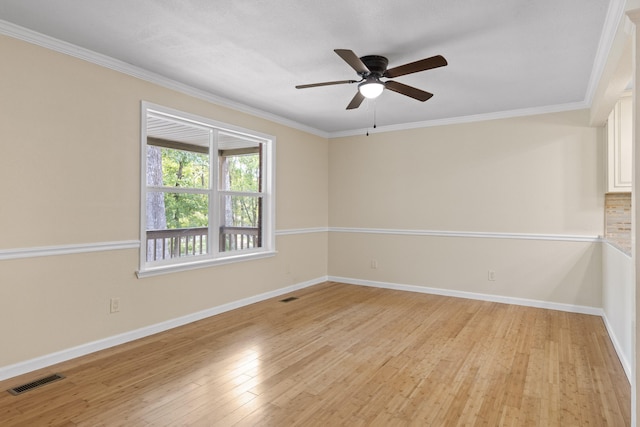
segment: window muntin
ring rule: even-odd
[[[261,191],[263,166],[262,161],[263,143],[248,138],[221,132],[218,154],[219,168],[219,190],[220,228],[219,251],[223,252],[248,250],[261,247],[262,199]]]
[[[273,180],[273,138],[143,102],[143,184],[142,222],[143,226],[140,272],[162,269],[172,265],[187,266],[191,264],[213,263],[234,258],[245,259],[253,254],[272,253],[274,249]]]

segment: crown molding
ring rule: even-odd
[[[520,117],[586,109],[591,107],[585,101],[572,103],[503,111],[473,115],[416,122],[395,125],[383,126],[379,126],[374,130],[366,128],[335,132],[329,133],[329,138],[336,138],[368,134],[371,135],[380,133],[398,131],[439,126],[462,124],[476,122]]]
[[[585,102],[590,108],[601,78],[605,68],[609,54],[613,45],[617,31],[622,19],[625,15],[625,0],[610,0],[603,27],[596,54],[585,96]]]
[[[0,19],[0,34],[8,36],[83,60],[172,90],[218,105],[306,132],[324,138],[328,138],[328,133],[280,116],[227,99],[206,91],[193,87],[125,62],[31,30]]]
[[[620,21],[624,15],[625,0],[610,0],[591,75],[583,101],[572,103],[512,110],[473,115],[423,121],[378,127],[374,130],[365,128],[333,132],[326,132],[274,114],[239,103],[176,81],[136,66],[19,26],[0,19],[0,33],[18,39],[108,68],[208,102],[261,118],[328,139],[368,134],[373,134],[429,127],[468,123],[567,111],[590,108],[599,81],[602,75]]]

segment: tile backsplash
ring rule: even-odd
[[[610,193],[605,195],[605,238],[631,256],[631,193]]]

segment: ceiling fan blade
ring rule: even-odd
[[[384,86],[388,89],[396,92],[410,97],[423,102],[431,98],[433,94],[395,81],[386,81]]]
[[[300,85],[294,86],[298,89],[301,89],[314,87],[323,86],[333,85],[344,84],[357,83],[357,81],[355,80],[342,80],[340,81],[334,81],[317,83],[311,84]]]
[[[371,71],[367,67],[353,51],[346,49],[335,49],[334,52],[336,53],[346,62],[359,74],[367,74]]]
[[[358,108],[364,100],[366,98],[359,92],[361,91],[357,91],[356,94],[351,101],[347,107],[346,110],[354,109]]]
[[[383,77],[393,78],[409,74],[427,70],[444,66],[448,64],[445,58],[439,55],[406,64],[386,70]]]

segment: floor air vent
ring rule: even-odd
[[[298,299],[298,297],[292,297],[294,296],[290,297],[289,297],[279,301],[283,302],[290,302]]]
[[[19,395],[30,390],[34,389],[49,383],[65,378],[65,377],[59,374],[54,374],[47,377],[42,378],[29,383],[12,388],[7,391],[13,395]]]

